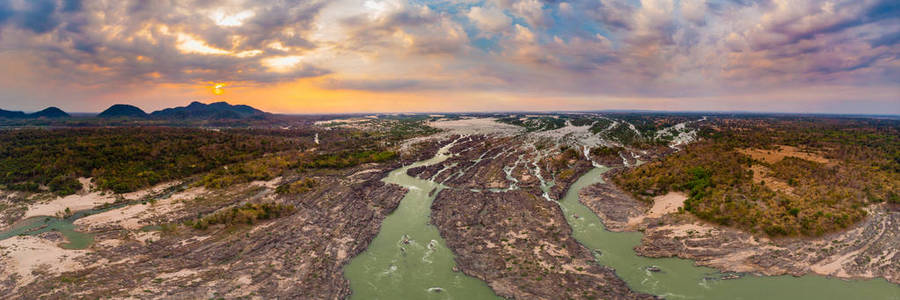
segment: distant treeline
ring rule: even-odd
[[[62,195],[74,193],[82,187],[77,177],[91,177],[98,188],[119,193],[132,191],[159,183],[207,171],[220,166],[259,157],[266,153],[298,148],[296,140],[273,136],[248,134],[239,130],[219,132],[209,130],[167,127],[163,128],[103,128],[50,130],[40,129],[0,130],[0,183],[8,189],[34,192],[48,190]]]

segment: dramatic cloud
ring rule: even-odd
[[[494,33],[504,31],[509,29],[512,23],[512,19],[501,10],[496,7],[491,6],[489,7],[473,6],[469,11],[467,15],[469,19],[476,23],[481,31],[487,33]]]
[[[514,109],[518,98],[523,108],[535,108],[540,99],[581,108],[610,108],[612,99],[632,99],[632,108],[659,107],[657,99],[682,103],[685,110],[727,106],[739,109],[770,110],[768,105],[792,100],[800,90],[812,93],[801,101],[807,105],[820,96],[822,103],[865,103],[864,111],[900,113],[900,4],[895,0],[568,0],[466,0],[442,1],[380,0],[245,1],[171,0],[149,1],[85,0],[0,0],[0,64],[25,76],[0,75],[0,86],[19,99],[50,83],[91,90],[83,97],[136,86],[196,86],[227,81],[230,87],[254,89],[287,89],[286,82],[324,93],[351,90],[407,99],[414,94],[437,93],[444,98],[424,101],[445,101],[455,96],[504,99],[497,109]],[[0,105],[10,101],[8,97],[0,97]]]
[[[316,46],[304,38],[323,3],[312,1],[284,1],[269,3],[250,1],[97,1],[4,1],[0,5],[5,19],[0,44],[31,59],[60,79],[92,84],[131,82],[154,82],[177,83],[196,81],[238,81],[267,82],[322,75],[328,71],[300,62],[285,66],[272,66],[264,62],[277,62],[279,57],[301,55]]]

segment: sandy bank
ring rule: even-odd
[[[7,278],[17,275],[16,286],[22,286],[35,280],[36,274],[43,272],[51,274],[58,274],[62,272],[71,271],[81,268],[82,264],[76,261],[76,258],[83,256],[89,252],[85,250],[66,250],[59,247],[53,242],[36,236],[18,236],[0,241],[0,267],[1,278]]]
[[[38,216],[53,216],[63,212],[68,208],[71,212],[88,209],[108,203],[112,203],[116,201],[114,194],[101,194],[99,191],[80,195],[76,194],[63,197],[58,197],[52,200],[31,205],[23,217],[23,219]]]
[[[684,202],[687,198],[682,192],[670,192],[665,195],[653,197],[653,205],[645,214],[635,217],[629,218],[627,223],[629,228],[635,228],[648,218],[659,218],[667,214],[678,212],[678,209],[684,206]]]
[[[193,199],[206,192],[204,188],[193,188],[175,194],[168,198],[159,200],[154,203],[136,204],[126,206],[101,213],[92,215],[77,220],[73,223],[80,228],[86,228],[90,230],[108,226],[119,226],[126,229],[135,230],[147,225],[153,225],[145,221],[153,218],[165,216],[178,211],[183,207],[183,201]]]
[[[115,194],[107,192],[105,193],[97,191],[93,192],[88,192],[89,186],[91,185],[89,179],[82,178],[81,180],[85,190],[80,193],[61,197],[57,197],[31,205],[23,217],[23,219],[36,216],[53,216],[63,212],[68,208],[71,212],[90,209],[104,204],[116,202],[117,198]],[[127,200],[137,200],[148,196],[154,194],[160,193],[164,190],[178,184],[180,182],[174,181],[164,183],[142,190],[118,195]]]

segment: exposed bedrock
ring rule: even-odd
[[[637,299],[654,297],[631,291],[613,271],[596,263],[593,254],[572,237],[572,231],[557,203],[544,197],[541,185],[549,186],[548,195],[551,199],[559,199],[577,178],[592,168],[591,163],[584,157],[563,154],[554,146],[539,149],[514,137],[500,137],[471,136],[458,139],[450,149],[451,157],[442,163],[408,170],[409,175],[440,182],[448,187],[437,195],[432,208],[432,221],[456,256],[460,271],[483,280],[500,296],[517,299]]]
[[[613,270],[596,264],[592,252],[575,241],[558,205],[534,194],[538,191],[523,189],[513,191],[494,193],[483,193],[460,190],[445,190],[439,193],[433,205],[432,220],[455,254],[461,271],[486,281],[497,294],[505,297],[519,299],[653,299],[650,295],[637,294],[629,289],[624,282],[615,275]]]

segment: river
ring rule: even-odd
[[[380,231],[365,251],[351,260],[344,270],[345,277],[349,279],[352,292],[350,299],[381,299],[385,300],[402,299],[458,299],[462,300],[499,299],[483,281],[452,270],[455,265],[452,252],[447,248],[436,227],[429,223],[432,202],[439,190],[446,187],[432,181],[415,178],[407,175],[407,170],[415,167],[439,163],[448,158],[447,152],[453,143],[442,148],[434,158],[420,162],[392,171],[383,181],[388,183],[400,185],[409,190],[400,203],[397,209],[383,221]]]
[[[607,232],[598,216],[578,200],[578,192],[583,188],[602,181],[601,176],[609,168],[599,167],[591,170],[579,178],[568,190],[563,199],[558,202],[573,230],[574,237],[582,244],[598,253],[597,263],[615,268],[617,273],[633,290],[676,299],[900,299],[900,287],[883,279],[865,280],[844,280],[814,275],[800,276],[764,276],[746,275],[737,279],[720,279],[724,275],[714,269],[695,266],[692,261],[678,258],[649,258],[638,256],[632,249],[640,243],[641,232]],[[384,220],[381,230],[365,252],[354,258],[345,269],[345,276],[350,280],[353,299],[497,299],[496,295],[482,281],[451,270],[454,265],[452,252],[447,249],[436,228],[428,223],[431,212],[430,207],[437,191],[446,187],[437,183],[408,176],[405,172],[410,168],[438,163],[446,159],[447,146],[436,157],[391,172],[383,181],[406,187],[409,191],[396,210]],[[649,266],[658,267],[658,272],[648,271]]]
[[[583,188],[602,181],[601,176],[608,168],[593,168],[577,180],[559,202],[576,239],[582,244],[600,254],[597,258],[598,263],[615,268],[617,274],[634,290],[662,296],[670,299],[900,299],[900,287],[883,279],[863,280],[844,280],[814,275],[800,276],[758,276],[748,275],[738,279],[720,280],[721,274],[714,269],[694,266],[692,261],[678,258],[649,258],[638,256],[632,249],[639,244],[642,235],[637,232],[612,232],[605,230],[601,221],[591,210],[578,201],[578,192]],[[439,191],[446,187],[432,181],[410,177],[405,173],[411,168],[438,163],[448,158],[449,144],[441,149],[435,157],[390,172],[383,181],[405,187],[409,190],[396,210],[384,220],[379,233],[365,251],[351,260],[344,271],[352,290],[351,299],[455,299],[474,300],[498,298],[484,282],[452,270],[455,265],[452,252],[447,248],[436,227],[429,224],[432,202]],[[93,235],[76,231],[73,222],[82,217],[128,204],[124,203],[105,208],[79,211],[65,218],[49,217],[36,217],[21,221],[9,230],[0,233],[0,240],[21,234],[33,235],[53,230],[61,232],[68,242],[60,246],[70,249],[83,249],[93,243]],[[157,199],[172,196],[174,189],[161,194]],[[660,272],[647,271],[648,266],[656,266]]]
[[[738,279],[718,280],[723,275],[711,268],[697,267],[690,260],[675,258],[650,258],[638,256],[632,249],[640,243],[641,232],[611,232],[605,229],[599,217],[578,200],[578,192],[583,188],[602,181],[601,176],[609,168],[594,168],[576,181],[569,189],[563,199],[559,202],[573,231],[574,237],[583,245],[600,253],[597,259],[598,263],[615,268],[617,274],[634,290],[662,296],[668,299],[892,299],[900,299],[900,286],[890,283],[883,279],[863,280],[844,280],[814,275],[797,277],[789,276],[760,276],[748,275]],[[646,270],[649,265],[659,267],[659,273]],[[577,219],[572,215],[579,215]]]

